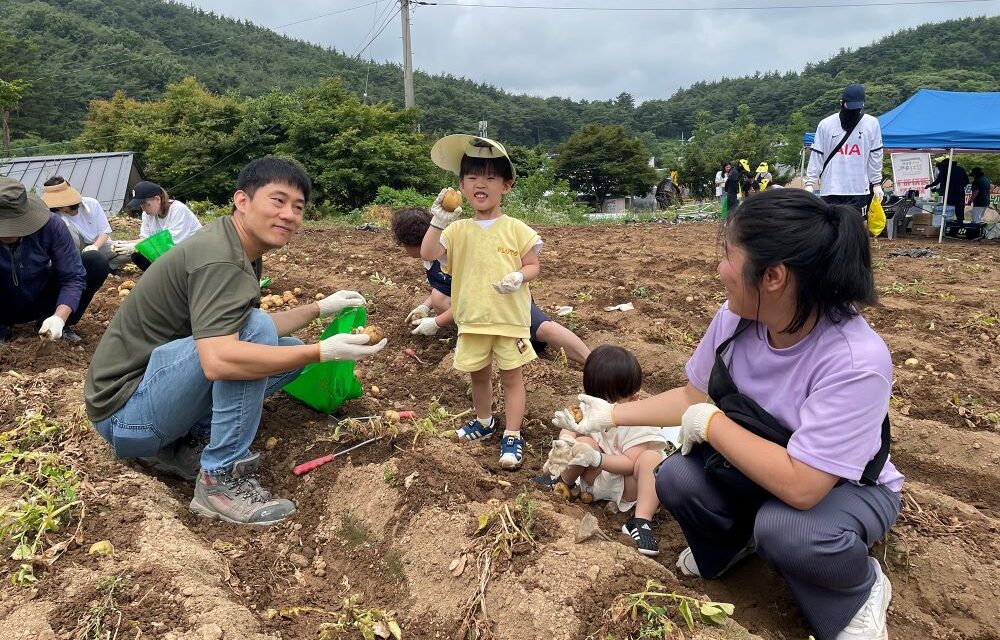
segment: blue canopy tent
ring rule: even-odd
[[[956,153],[1000,153],[1000,92],[956,92],[926,89],[920,89],[902,104],[878,117],[881,126],[884,149],[889,150],[917,150],[947,152],[951,161]],[[814,132],[808,132],[803,137],[803,149],[810,148],[814,138]],[[950,186],[950,162],[945,184],[945,194]],[[942,223],[939,242],[943,239],[945,225]]]
[[[1000,92],[955,92],[921,89],[902,104],[878,118],[882,129],[883,143],[886,149],[913,149],[959,153],[1000,152]]]
[[[902,104],[878,118],[881,126],[884,147],[889,150],[902,149],[949,152],[949,162],[944,192],[949,193],[954,153],[983,153],[1000,152],[1000,92],[954,92],[926,89],[921,89]],[[946,225],[943,214],[939,238],[939,244],[943,239]],[[941,211],[948,210],[945,202]]]

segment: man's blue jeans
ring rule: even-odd
[[[246,457],[258,431],[264,399],[299,375],[301,368],[268,379],[211,381],[206,378],[192,336],[170,342],[154,349],[141,383],[126,404],[110,417],[94,424],[99,433],[112,444],[118,458],[148,457],[198,428],[210,427],[210,441],[202,453],[201,466],[208,475],[229,473],[234,463]],[[303,342],[293,337],[278,337],[275,325],[266,313],[255,309],[238,335],[241,341],[274,346],[299,345]]]

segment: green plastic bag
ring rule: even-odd
[[[724,194],[721,198],[721,206],[720,219],[724,221],[727,219],[728,209],[728,195]]]
[[[332,361],[323,363],[315,363],[307,365],[299,376],[284,386],[284,391],[317,411],[328,414],[337,410],[344,401],[363,396],[363,389],[354,372],[355,361]],[[336,334],[350,333],[352,329],[365,325],[367,318],[365,308],[353,307],[344,310],[329,324],[321,336],[321,340]]]

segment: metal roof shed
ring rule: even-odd
[[[40,194],[45,181],[56,175],[62,176],[83,195],[97,199],[108,214],[115,215],[123,208],[127,195],[134,184],[144,178],[136,163],[133,151],[121,152],[19,157],[0,162],[0,175],[20,180],[28,189]]]

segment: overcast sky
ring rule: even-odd
[[[413,67],[433,74],[446,73],[492,84],[511,92],[582,99],[610,99],[625,91],[639,100],[669,97],[674,91],[698,81],[771,70],[801,70],[806,63],[827,59],[843,48],[859,48],[899,29],[961,17],[1000,14],[1000,1],[870,6],[903,0],[713,0],[707,3],[676,0],[441,0],[449,3],[479,6],[415,6],[412,12]],[[192,0],[193,5],[272,28],[327,13],[369,4],[358,9],[310,20],[277,31],[354,55],[371,39],[373,24],[377,27],[396,12],[398,2],[390,0],[295,0]],[[397,14],[362,56],[380,61],[401,62],[401,23]],[[770,6],[767,10],[657,11],[621,11],[529,9],[529,5],[620,8],[667,8],[737,6]],[[836,8],[776,9],[780,5],[842,5]],[[513,5],[518,8],[488,8],[489,4]],[[842,4],[864,4],[868,7],[846,7]]]

